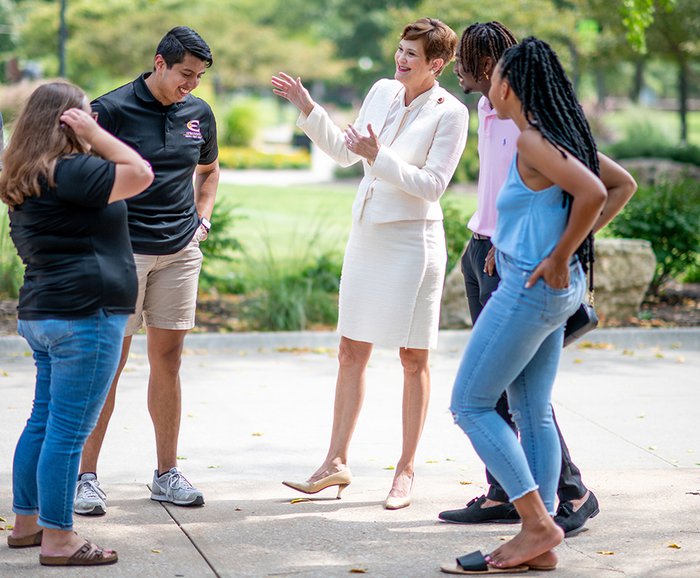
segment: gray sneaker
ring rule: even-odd
[[[154,470],[151,499],[163,502],[169,502],[181,506],[200,506],[204,504],[204,500],[203,493],[195,488],[184,476],[178,467],[174,467],[158,478],[158,470]]]
[[[99,481],[94,473],[85,473],[80,475],[77,483],[74,506],[74,513],[82,515],[104,515],[106,512],[106,493],[100,488]]]

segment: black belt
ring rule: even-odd
[[[490,241],[491,239],[491,237],[479,234],[475,232],[473,233],[472,234],[472,238],[476,240],[486,241]]]

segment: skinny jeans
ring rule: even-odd
[[[461,258],[461,270],[465,281],[465,285],[472,325],[476,323],[483,308],[498,285],[500,278],[496,269],[490,277],[484,270],[486,257],[492,246],[490,239],[482,237],[478,239],[473,236]],[[560,503],[583,498],[587,492],[587,488],[583,482],[580,470],[573,461],[566,443],[557,422],[556,415],[553,410],[553,419],[560,440],[562,457],[561,472],[557,492]],[[486,477],[489,487],[486,495],[488,499],[500,502],[509,502],[509,497],[494,476],[486,468]],[[496,408],[498,413],[516,433],[517,429],[511,417],[507,395],[504,391],[499,399]]]
[[[561,467],[561,446],[551,407],[551,395],[563,343],[564,322],[580,306],[585,290],[585,276],[576,258],[570,266],[570,285],[563,289],[550,288],[541,277],[529,290],[524,285],[533,271],[521,267],[509,256],[497,251],[495,261],[502,280],[481,312],[462,359],[455,381],[450,408],[456,422],[468,436],[476,452],[513,502],[538,488],[548,512],[554,516],[556,494]],[[511,414],[520,434],[521,440],[495,409],[504,390],[508,396]]]

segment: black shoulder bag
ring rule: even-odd
[[[588,295],[581,304],[574,314],[568,318],[565,325],[563,347],[567,346],[585,334],[593,330],[598,326],[599,320],[594,307],[594,281],[593,274],[594,252],[593,234],[592,231],[576,252],[588,277]],[[574,199],[570,199],[569,210],[570,215],[572,200]],[[565,194],[565,198],[569,196]]]

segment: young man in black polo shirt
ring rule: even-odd
[[[152,72],[144,74],[134,81],[96,99],[92,106],[104,128],[137,150],[153,167],[155,180],[148,189],[128,202],[129,229],[139,280],[139,294],[135,313],[128,322],[119,368],[98,423],[84,448],[76,494],[75,513],[97,516],[106,512],[105,494],[97,482],[96,471],[99,453],[114,406],[117,382],[127,359],[132,335],[146,324],[150,373],[148,391],[148,407],[154,425],[158,464],[154,473],[151,498],[184,506],[203,505],[204,495],[188,482],[177,467],[177,445],[181,414],[181,397],[179,371],[184,338],[194,324],[198,278],[202,259],[199,243],[207,237],[219,179],[218,153],[215,120],[209,105],[191,94],[212,62],[210,48],[196,32],[186,27],[175,27],[164,36],[157,48]]]

